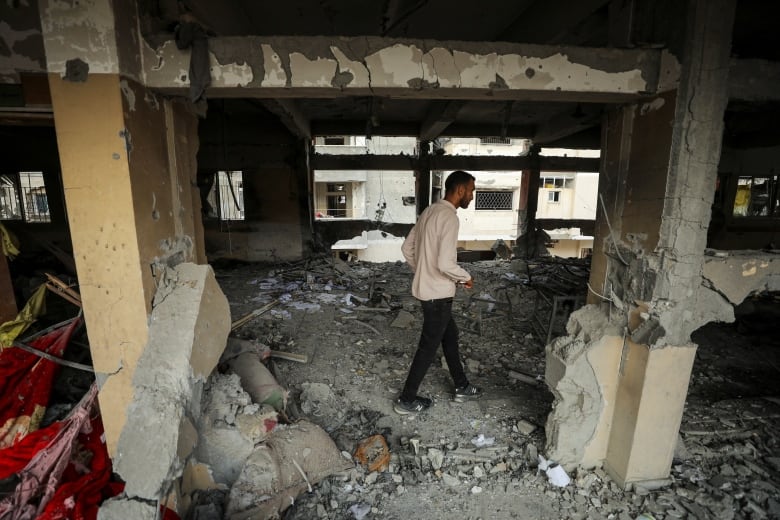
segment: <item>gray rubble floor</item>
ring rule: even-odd
[[[283,517],[287,519],[511,519],[635,519],[644,514],[656,519],[687,518],[747,519],[780,518],[780,343],[776,327],[712,324],[696,332],[693,339],[700,344],[681,430],[682,442],[671,472],[672,484],[661,490],[621,490],[600,470],[578,471],[566,488],[553,487],[536,469],[536,453],[544,455],[544,425],[553,397],[540,378],[544,372],[544,347],[527,323],[533,311],[533,295],[504,261],[467,264],[476,281],[473,292],[459,291],[455,304],[456,320],[461,330],[461,350],[471,381],[486,391],[479,402],[453,403],[450,376],[440,362],[431,367],[420,393],[435,398],[434,408],[418,417],[399,416],[392,411],[392,402],[402,386],[419,337],[421,309],[409,293],[411,274],[402,263],[333,265],[327,258],[291,265],[235,265],[217,269],[217,277],[230,302],[233,320],[278,298],[281,304],[237,330],[235,335],[269,345],[273,349],[309,356],[306,365],[278,359],[271,364],[280,383],[291,391],[290,417],[305,417],[323,427],[347,455],[353,453],[359,441],[380,432],[386,436],[393,457],[388,471],[370,473],[360,466],[326,480],[298,499]],[[477,448],[473,441],[481,436],[493,444]]]

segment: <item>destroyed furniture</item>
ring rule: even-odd
[[[553,338],[566,334],[565,328],[570,314],[584,305],[587,293],[587,282],[590,270],[589,259],[569,260],[552,259],[541,259],[529,264],[529,278],[527,284],[534,294],[534,303],[533,312],[529,321],[534,332],[540,341],[547,345]]]

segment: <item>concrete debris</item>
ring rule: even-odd
[[[232,272],[225,285],[234,284],[231,300],[239,310],[248,311],[286,291],[292,299],[281,303],[292,315],[286,322],[266,314],[246,325],[241,334],[273,349],[291,349],[309,356],[308,365],[279,363],[274,374],[290,388],[301,390],[290,399],[306,417],[329,433],[339,450],[338,457],[345,470],[315,483],[307,468],[300,465],[313,490],[295,497],[295,504],[285,512],[285,520],[354,518],[351,507],[360,505],[367,518],[414,518],[422,502],[431,499],[430,520],[485,517],[475,506],[488,500],[495,511],[511,511],[519,517],[634,520],[643,514],[657,518],[769,518],[778,517],[778,487],[774,478],[780,470],[780,459],[775,452],[780,404],[775,378],[754,394],[771,397],[722,402],[711,398],[727,387],[742,396],[751,378],[737,377],[758,341],[733,354],[737,340],[730,328],[693,341],[700,345],[670,478],[661,484],[646,482],[619,487],[593,457],[592,464],[567,466],[567,461],[598,453],[593,420],[604,405],[604,381],[594,380],[594,364],[613,362],[617,374],[625,323],[612,321],[597,305],[575,310],[568,324],[569,337],[556,340],[546,350],[525,320],[533,314],[533,296],[524,285],[526,271],[507,273],[507,262],[478,262],[468,266],[480,289],[496,302],[470,302],[470,296],[458,290],[452,309],[461,330],[461,351],[474,383],[484,387],[486,398],[475,403],[454,404],[446,363],[432,365],[420,392],[436,401],[431,410],[412,418],[392,413],[392,401],[401,391],[419,334],[418,326],[392,327],[401,310],[416,319],[421,315],[418,303],[408,296],[411,277],[405,264],[340,264],[335,270],[328,262],[273,273],[275,289],[250,290],[242,277]],[[353,464],[351,454],[362,440],[379,432],[386,439],[391,458],[383,471]],[[546,468],[564,472],[572,482],[559,488],[539,466],[539,451],[560,463]],[[315,315],[286,305],[296,300],[321,304]],[[494,438],[494,445],[477,448],[470,441],[481,433]],[[381,299],[372,306],[371,288],[383,287]],[[301,489],[309,489],[300,472],[290,463]],[[482,329],[468,329],[464,316],[482,323]],[[533,375],[544,373],[553,395]],[[653,310],[638,313],[644,322],[653,320]],[[616,342],[599,343],[606,331]],[[564,438],[560,436],[562,424],[572,425]],[[557,439],[552,452],[545,440]],[[621,297],[629,308],[637,302]],[[719,349],[704,348],[720,340]],[[257,279],[256,267],[246,268]],[[545,424],[552,403],[552,419]]]
[[[342,420],[344,416],[343,410],[344,405],[335,394],[328,384],[321,383],[303,383],[301,386],[301,392],[299,398],[300,408],[309,420],[322,427],[326,428]]]
[[[310,486],[319,482],[327,476],[351,468],[352,464],[344,460],[339,451],[326,432],[316,425],[303,421],[296,424],[277,428],[265,443],[257,447],[247,459],[238,478],[231,488],[227,505],[226,518],[230,520],[242,520],[256,518],[270,518],[288,508],[299,494]]]
[[[125,520],[129,519],[138,520],[158,520],[158,510],[157,503],[152,503],[141,500],[137,500],[126,498],[111,498],[103,503],[98,510],[97,520]]]
[[[148,342],[138,363],[133,380],[134,396],[127,410],[127,421],[120,435],[113,469],[126,481],[125,493],[130,497],[139,497],[149,500],[160,500],[172,481],[179,477],[194,441],[185,452],[180,452],[180,432],[191,430],[192,418],[199,415],[199,397],[203,382],[216,365],[225,347],[230,325],[228,304],[209,266],[183,263],[165,271],[150,319]],[[154,432],[154,443],[149,440],[150,432]]]
[[[411,313],[404,310],[400,310],[397,315],[395,320],[391,323],[391,327],[398,328],[403,328],[403,329],[412,327],[415,323],[415,317]]]
[[[522,419],[517,422],[516,428],[519,432],[527,436],[532,434],[536,430],[536,426],[528,421]]]
[[[235,374],[217,374],[210,378],[204,391],[204,399],[197,427],[200,434],[200,440],[195,452],[197,459],[211,467],[215,481],[228,486],[232,484],[238,476],[245,461],[253,451],[256,444],[266,439],[268,434],[276,425],[276,413],[271,409],[256,404],[241,385],[239,376]]]

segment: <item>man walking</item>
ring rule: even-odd
[[[417,395],[417,391],[441,344],[446,361],[455,386],[454,400],[460,402],[481,395],[480,389],[470,384],[464,371],[459,355],[458,330],[452,316],[452,305],[457,283],[469,289],[474,285],[470,274],[457,264],[457,241],[459,226],[457,208],[467,208],[472,200],[475,187],[475,177],[466,172],[459,170],[451,173],[445,183],[445,197],[427,208],[421,215],[402,245],[402,253],[414,272],[412,295],[421,301],[423,312],[423,327],[417,350],[411,365],[405,385],[394,405],[394,410],[400,414],[411,414],[425,410],[433,404],[431,399]]]

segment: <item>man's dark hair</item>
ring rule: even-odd
[[[452,193],[456,190],[458,186],[464,185],[468,185],[470,181],[475,180],[475,177],[469,173],[462,170],[456,170],[451,173],[447,178],[445,182],[445,193]]]

